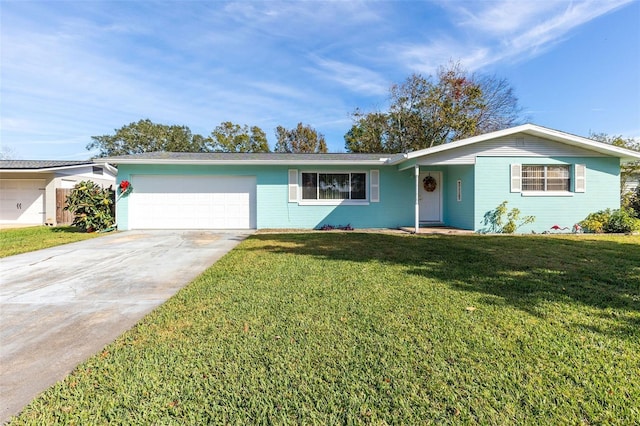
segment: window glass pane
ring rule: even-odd
[[[363,200],[366,199],[366,173],[351,173],[351,199]]]
[[[318,190],[317,181],[317,173],[302,173],[302,199],[317,199],[317,188]]]
[[[522,191],[544,191],[544,166],[540,166],[522,165]]]
[[[570,191],[570,173],[569,166],[563,166],[547,166],[547,191]]]
[[[326,174],[320,173],[318,179],[319,195],[319,199],[328,199],[332,200],[341,199],[349,199],[349,174]]]
[[[551,165],[547,166],[537,165],[522,165],[522,191],[570,191],[570,167],[566,165]]]

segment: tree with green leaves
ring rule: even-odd
[[[430,147],[472,136],[513,126],[517,121],[521,110],[512,89],[506,80],[493,76],[479,76],[469,73],[458,64],[452,64],[447,68],[440,68],[435,78],[414,74],[401,84],[392,85],[390,89],[390,108],[385,112],[364,113],[357,109],[353,116],[353,126],[345,136],[345,148],[350,152],[407,152]]]
[[[219,152],[240,152],[247,153],[270,152],[269,146],[265,132],[260,128],[254,125],[250,128],[246,125],[242,126],[229,122],[223,122],[212,131],[211,135],[211,139],[214,151]]]
[[[344,136],[346,148],[351,152],[382,153],[387,151],[388,142],[387,144],[388,132],[386,132],[388,123],[386,113],[374,112],[366,114],[357,109],[352,116],[356,122]]]
[[[628,194],[626,189],[628,181],[633,177],[640,176],[640,160],[632,162],[621,164],[620,168],[621,182],[620,181],[621,200],[623,207],[629,203],[629,198],[633,194]],[[637,151],[640,151],[640,141],[632,138],[625,138],[620,135],[611,136],[605,133],[595,133],[591,132],[589,138],[599,142],[605,143],[624,148]]]
[[[324,135],[318,132],[310,126],[299,123],[295,129],[287,129],[281,126],[276,127],[276,132],[277,141],[274,152],[287,153],[327,153],[327,147]]]
[[[98,157],[102,157],[124,155],[158,151],[173,152],[211,152],[209,140],[201,135],[193,134],[187,126],[155,124],[149,118],[128,124],[116,130],[114,135],[92,136],[92,142],[87,145],[88,151],[99,150]]]

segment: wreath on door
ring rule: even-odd
[[[435,178],[431,176],[428,176],[423,179],[423,186],[424,190],[428,192],[432,192],[436,189],[437,185],[437,182]]]

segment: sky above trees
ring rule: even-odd
[[[389,87],[415,73],[434,74],[439,66],[455,61],[471,72],[493,74],[506,79],[513,87],[527,121],[584,136],[597,132],[633,137],[640,137],[640,6],[639,1],[550,1],[432,2],[341,1],[281,2],[158,2],[130,1],[0,2],[0,143],[20,159],[85,159],[92,154],[84,148],[95,135],[111,134],[123,125],[143,119],[168,125],[188,126],[194,133],[206,134],[225,121],[263,128],[272,149],[277,141],[275,130],[278,126],[293,128],[302,121],[324,135],[329,151],[344,151],[344,135],[352,126],[351,115],[357,107],[365,111],[384,110],[389,106]]]

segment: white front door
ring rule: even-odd
[[[419,187],[418,191],[419,197],[419,222],[442,223],[442,173],[437,171],[425,171],[420,173],[419,178]]]

